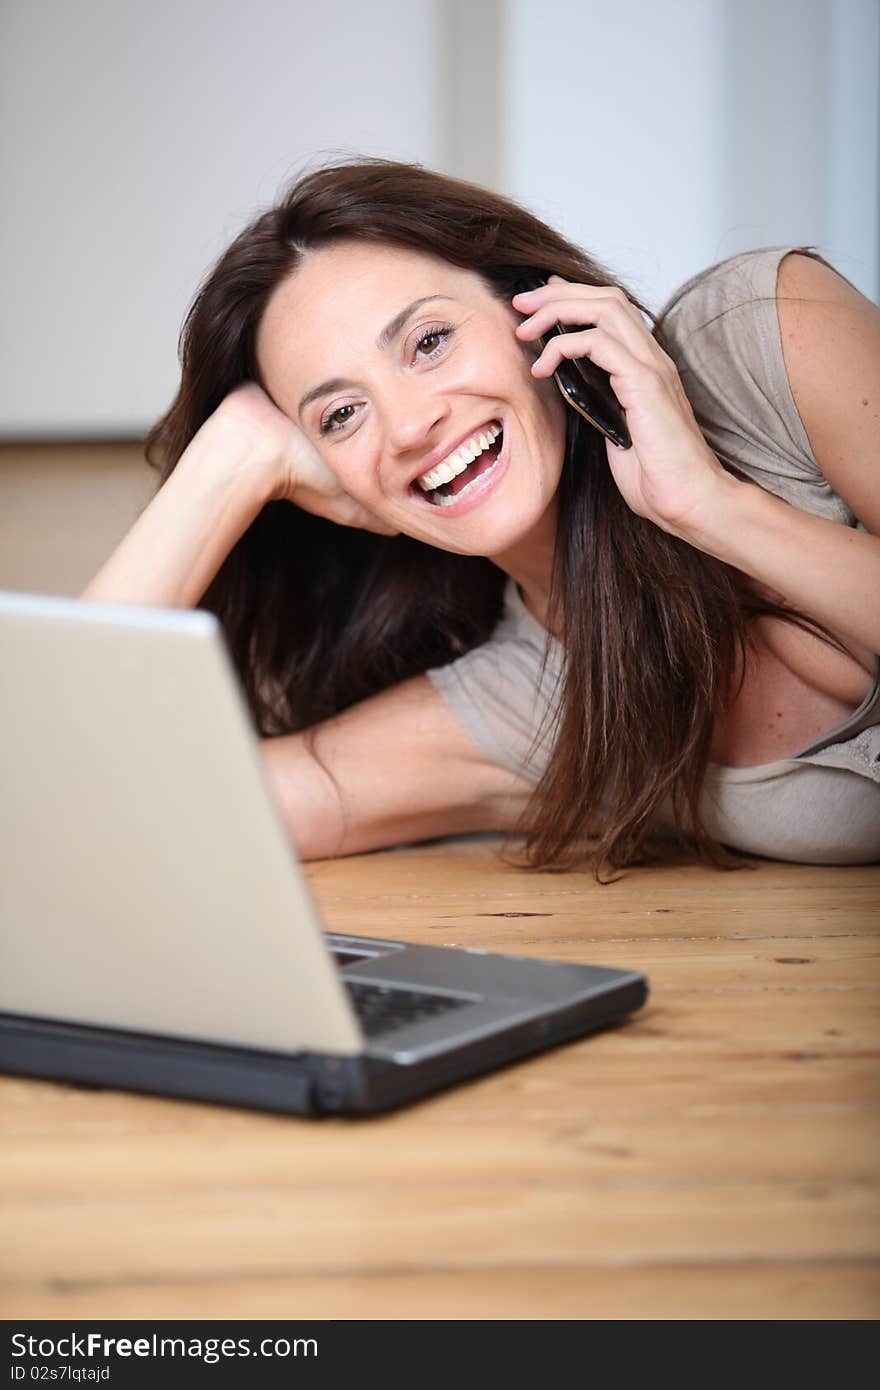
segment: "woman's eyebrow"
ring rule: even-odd
[[[415,300],[403,308],[382,330],[377,338],[377,347],[381,350],[386,349],[399,333],[411,315],[424,305],[435,300],[450,300],[450,296],[439,294],[432,294]],[[306,393],[301,400],[298,408],[300,416],[305,407],[320,397],[335,391],[353,388],[357,384],[349,379],[333,378],[323,382]]]
[[[434,300],[441,299],[447,300],[451,297],[440,294],[432,294],[415,300],[400,311],[386,326],[379,335],[377,339],[377,346],[381,349],[387,348],[397,335],[411,315],[424,305]]]

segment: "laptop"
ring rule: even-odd
[[[648,981],[638,972],[327,932],[269,791],[252,723],[217,620],[205,611],[162,610],[15,593],[0,594],[0,788],[0,1069],[8,1073],[305,1115],[364,1114],[387,1109],[621,1020],[645,1002]]]

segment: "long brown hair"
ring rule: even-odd
[[[736,673],[743,669],[749,620],[762,613],[803,620],[759,596],[745,576],[637,516],[626,505],[607,467],[603,438],[570,411],[550,600],[566,654],[552,754],[520,828],[527,833],[522,862],[529,867],[622,866],[640,859],[653,815],[670,795],[678,827],[702,858],[723,866],[734,861],[705,833],[698,808],[715,715],[735,696]],[[501,614],[506,576],[486,558],[451,554],[405,536],[387,537],[335,525],[283,501],[267,505],[232,551],[205,596],[204,606],[219,616],[260,732],[269,735],[304,729],[383,689],[452,659],[488,639]],[[524,268],[593,285],[618,285],[614,275],[528,211],[491,191],[405,163],[363,158],[309,172],[237,237],[207,277],[186,316],[180,343],[182,378],[175,402],[147,437],[147,456],[165,480],[202,424],[237,384],[260,379],[254,340],[269,297],[309,250],[345,237],[417,249],[478,273],[508,304]],[[595,845],[585,846],[601,806],[602,822]],[[665,345],[652,313],[625,291],[654,325],[655,337]]]

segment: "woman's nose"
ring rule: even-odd
[[[405,453],[434,442],[434,437],[449,414],[448,402],[436,393],[422,392],[407,383],[408,389],[401,389],[386,401],[386,416],[387,438],[392,449],[398,453]]]

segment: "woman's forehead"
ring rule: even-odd
[[[308,251],[304,254],[300,267],[301,273],[311,274],[320,279],[342,276],[358,277],[367,275],[379,278],[437,273],[447,273],[462,279],[477,279],[474,272],[457,266],[430,251],[388,243],[344,238]]]
[[[481,278],[473,271],[456,266],[431,254],[390,245],[345,241],[306,252],[296,269],[275,289],[268,302],[257,335],[258,359],[265,364],[280,353],[289,360],[291,353],[299,358],[324,342],[344,336],[365,351],[385,326],[411,302],[439,295],[473,308],[475,302],[493,298]]]

